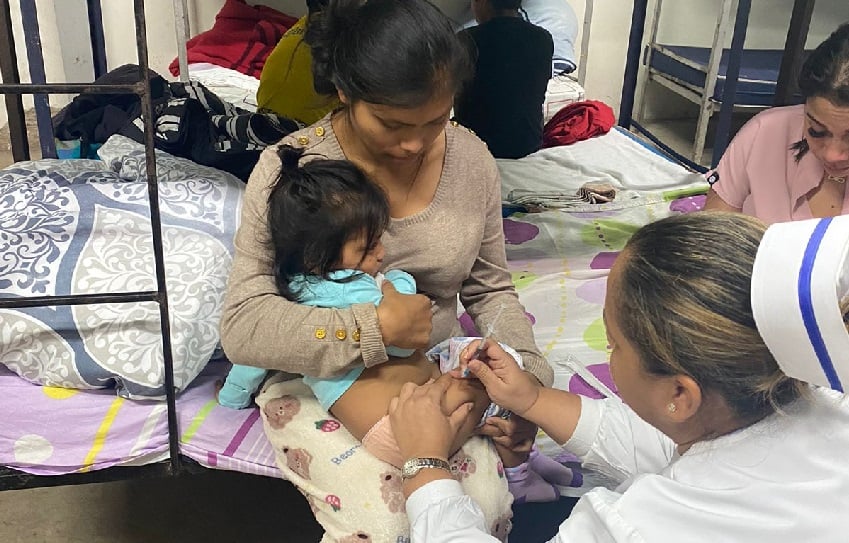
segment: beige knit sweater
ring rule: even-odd
[[[500,180],[493,158],[480,140],[463,127],[446,124],[446,151],[442,174],[431,205],[417,214],[393,220],[382,238],[386,251],[384,269],[401,269],[414,275],[420,291],[436,303],[430,345],[461,333],[457,320],[457,295],[480,330],[493,319],[502,302],[506,305],[495,332],[497,339],[515,348],[523,357],[526,368],[548,387],[553,383],[553,372],[534,342],[531,326],[517,297],[507,268],[501,214]],[[235,363],[321,377],[338,374],[361,364],[369,367],[388,361],[373,304],[358,304],[349,309],[314,308],[291,302],[278,295],[272,272],[272,253],[268,245],[267,197],[281,170],[275,147],[264,151],[248,182],[243,201],[240,225],[235,238],[236,250],[221,321],[221,341],[228,358]],[[345,159],[327,116],[312,126],[283,138],[279,143],[308,148],[309,154],[335,159]]]

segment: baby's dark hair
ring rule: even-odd
[[[281,295],[292,301],[300,301],[300,292],[292,291],[290,284],[294,276],[300,274],[314,275],[329,280],[329,273],[337,269],[345,243],[356,236],[364,235],[366,246],[370,247],[377,243],[388,225],[390,216],[387,198],[381,188],[367,177],[356,165],[346,160],[314,159],[300,166],[303,150],[284,145],[277,150],[282,164],[278,180],[271,190],[268,200],[268,217],[270,240],[274,253],[273,267],[276,284]]]

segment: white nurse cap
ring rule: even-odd
[[[753,270],[751,298],[755,321],[760,334],[784,373],[793,378],[843,392],[849,384],[849,336],[840,309],[840,301],[849,298],[849,215],[831,218],[772,224],[768,229],[759,247]]]

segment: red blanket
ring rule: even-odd
[[[189,63],[206,62],[232,69],[258,79],[266,59],[287,29],[298,20],[266,6],[249,6],[242,0],[226,0],[225,4],[217,15],[213,27],[189,40],[187,44],[188,59]],[[179,75],[178,59],[174,60],[169,66],[170,72],[175,76]]]
[[[588,100],[573,103],[566,106],[556,113],[544,127],[543,142],[542,148],[566,145],[607,133],[615,123],[615,116],[613,110],[606,104],[599,101]]]

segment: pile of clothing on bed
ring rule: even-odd
[[[210,166],[229,172],[246,181],[257,161],[262,149],[301,127],[298,122],[267,112],[257,113],[241,109],[221,99],[199,82],[168,82],[156,72],[149,71],[154,113],[154,140],[157,148],[176,156],[187,158],[201,165]],[[94,152],[114,134],[121,134],[140,143],[144,143],[144,129],[140,97],[134,94],[94,94],[82,93],[54,117],[54,130],[61,158],[97,158]],[[130,84],[138,82],[141,72],[137,65],[129,64],[115,69],[97,79],[96,84],[117,83]]]

